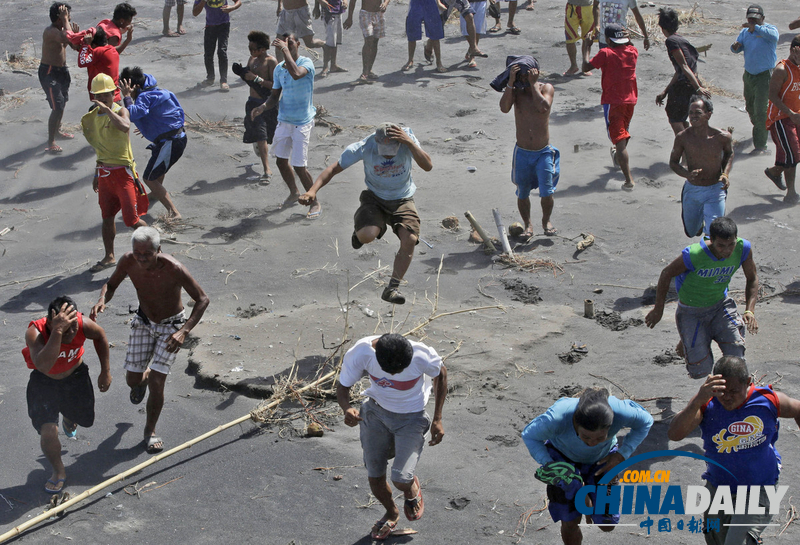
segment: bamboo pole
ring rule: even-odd
[[[498,231],[503,248],[504,252],[510,257],[513,257],[513,252],[510,245],[507,235],[506,229],[502,221],[502,218],[498,209],[496,208],[492,210],[494,218]]]
[[[135,473],[140,471],[161,460],[175,454],[227,429],[242,423],[252,418],[252,412],[218,427],[204,434],[162,453],[87,490],[64,503],[33,518],[5,533],[0,536],[0,543],[17,536],[26,530],[87,498]],[[334,377],[337,371],[334,370],[305,386],[294,391],[296,394],[317,386]],[[262,410],[271,408],[281,403],[288,396],[285,396],[266,405]]]
[[[484,247],[492,252],[497,251],[487,234],[480,225],[471,213],[470,211],[466,211],[465,216],[468,220],[474,229],[478,232],[479,236],[483,239]]]

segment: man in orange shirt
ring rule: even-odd
[[[61,296],[51,302],[46,317],[31,321],[25,335],[26,346],[22,352],[28,368],[32,369],[27,389],[28,413],[34,427],[41,436],[40,442],[43,453],[53,467],[53,471],[44,488],[45,492],[53,494],[61,492],[65,486],[66,472],[61,457],[61,444],[58,438],[58,414],[62,414],[62,427],[67,437],[75,437],[78,426],[91,427],[94,421],[94,393],[87,365],[83,362],[84,344],[86,338],[92,340],[102,369],[96,381],[101,392],[107,391],[111,383],[108,340],[103,329],[92,320],[78,312],[75,302],[67,296]]]
[[[800,203],[800,197],[795,188],[795,176],[796,166],[800,159],[800,34],[791,41],[789,57],[779,62],[775,68],[770,79],[769,92],[769,103],[767,115],[767,127],[776,146],[775,166],[765,169],[765,173],[780,190],[788,190],[783,201],[788,204]],[[785,179],[785,186],[781,178],[781,173]]]

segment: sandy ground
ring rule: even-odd
[[[398,244],[393,236],[355,252],[350,247],[351,220],[363,182],[360,166],[345,172],[321,192],[322,218],[310,222],[301,207],[278,210],[287,190],[276,176],[268,187],[256,185],[257,160],[239,132],[247,88],[232,77],[230,94],[195,87],[203,77],[201,20],[188,17],[186,37],[161,38],[161,4],[140,6],[134,38],[120,65],[139,65],[178,95],[190,119],[187,152],[165,183],[186,220],[162,246],[188,266],[213,301],[190,349],[183,351],[169,381],[167,403],[158,428],[170,448],[251,411],[258,402],[241,395],[266,394],[297,363],[299,379],[311,377],[341,341],[388,330],[406,332],[436,313],[467,311],[435,319],[419,333],[447,359],[451,391],[444,412],[445,442],[424,452],[419,469],[426,501],[425,519],[412,525],[420,534],[393,539],[395,543],[558,543],[558,528],[541,512],[545,487],[533,479],[535,465],[518,437],[523,426],[557,399],[589,386],[606,386],[615,395],[641,400],[657,421],[639,452],[668,448],[701,451],[697,434],[681,444],[668,443],[665,424],[699,387],[668,352],[678,341],[669,304],[663,321],[651,332],[642,325],[660,269],[688,244],[680,223],[680,182],[667,165],[673,135],[664,114],[653,102],[672,74],[661,35],[648,52],[638,45],[640,101],[631,126],[630,158],[637,186],[633,194],[620,191],[622,175],[611,166],[600,106],[600,75],[571,79],[559,76],[568,66],[563,39],[563,2],[538,2],[533,12],[521,10],[516,21],[523,35],[488,35],[479,45],[491,56],[470,71],[462,61],[466,45],[452,24],[442,45],[447,74],[436,74],[417,51],[417,65],[408,74],[398,71],[407,56],[403,25],[407,2],[392,2],[375,67],[380,79],[372,85],[352,85],[360,70],[361,34],[351,28],[339,50],[339,63],[351,71],[318,81],[314,99],[341,132],[318,126],[312,134],[309,168],[314,176],[378,123],[390,119],[410,127],[434,160],[433,172],[414,171],[424,237],[434,248],[420,246],[406,278],[409,304],[394,308],[378,299]],[[162,543],[167,540],[285,544],[369,543],[364,536],[381,511],[370,504],[356,431],[342,426],[333,406],[316,403],[311,410],[330,427],[323,438],[303,438],[306,420],[302,408],[287,406],[268,427],[245,424],[149,468],[125,484],[169,484],[137,498],[116,485],[64,518],[28,534],[24,542]],[[8,355],[7,375],[0,385],[0,414],[18,439],[2,443],[0,531],[9,530],[39,512],[47,499],[40,489],[48,475],[25,409],[26,373],[20,355],[25,327],[55,295],[69,293],[86,312],[110,271],[91,276],[87,267],[101,257],[100,215],[90,183],[94,154],[78,134],[59,157],[44,155],[47,107],[35,74],[48,2],[9,1],[0,28],[4,50],[22,57],[16,64],[2,58],[0,228],[14,228],[1,236],[0,344]],[[765,298],[756,308],[761,332],[748,338],[748,361],[757,378],[798,397],[793,318],[797,299],[797,216],[762,173],[772,156],[751,156],[750,126],[741,97],[742,59],[728,52],[747,6],[726,1],[706,3],[682,33],[696,45],[712,44],[698,70],[715,89],[713,126],[735,127],[736,152],[727,211],[752,243]],[[507,268],[469,241],[464,212],[468,210],[493,234],[492,208],[499,209],[507,225],[518,218],[510,173],[514,118],[498,111],[499,94],[487,87],[509,53],[536,55],[556,92],[551,121],[551,142],[563,152],[553,220],[561,237],[536,236],[515,251],[537,269]],[[112,391],[97,398],[97,424],[64,444],[70,491],[75,494],[148,458],[139,445],[144,416],[128,405],[122,364],[135,292],[126,282],[101,320],[112,343]],[[229,61],[246,61],[246,33],[255,27],[273,33],[275,3],[258,1],[233,13]],[[787,421],[779,441],[790,497],[798,480],[798,426]],[[70,53],[73,86],[64,121],[73,130],[87,107],[86,76]],[[641,543],[645,535],[632,515],[611,535],[586,528],[586,543]],[[658,458],[640,469],[671,469],[673,484],[699,484],[702,465]],[[798,15],[779,2],[764,1],[767,19],[780,28],[779,59],[787,56],[791,35],[785,25]],[[85,0],[74,0],[73,19],[84,27],[110,15],[111,4],[102,9]],[[659,542],[699,543],[689,532],[655,533]],[[574,246],[582,233],[593,233],[596,243],[581,253]],[[144,142],[134,137],[134,152],[142,169],[148,158]],[[593,299],[601,320],[583,318],[584,299]],[[128,230],[118,222],[117,251],[127,248]],[[462,227],[448,231],[439,225],[446,216],[458,216]],[[798,533],[793,525],[773,541],[793,542]],[[744,279],[740,273],[731,284],[737,297],[743,297]],[[656,7],[641,8],[653,31]],[[584,358],[569,353],[573,343],[589,348]],[[156,204],[146,221],[157,221],[164,210]],[[96,357],[88,350],[87,362],[96,375]],[[517,524],[534,510],[526,529]],[[670,4],[689,12],[690,2]]]

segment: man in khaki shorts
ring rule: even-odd
[[[380,297],[391,304],[403,304],[406,298],[399,292],[399,286],[412,260],[414,249],[419,240],[420,230],[420,220],[413,199],[416,188],[411,176],[412,158],[424,171],[430,171],[433,167],[431,158],[422,148],[410,128],[403,128],[391,123],[382,123],[373,134],[347,147],[337,162],[326,168],[307,191],[299,197],[299,203],[313,206],[317,192],[335,176],[359,161],[363,161],[367,189],[360,194],[361,205],[355,213],[351,244],[355,249],[382,237],[390,225],[400,241],[400,249],[395,257],[391,280]]]
[[[362,73],[359,79],[360,83],[367,83],[378,79],[378,75],[374,73],[372,69],[377,53],[379,39],[385,37],[385,23],[384,14],[390,0],[362,0],[362,8],[359,13],[359,23],[364,39],[364,44],[362,48]],[[358,0],[353,0],[349,3],[348,16],[342,27],[346,30],[352,26],[354,9]]]
[[[321,48],[325,45],[324,41],[314,38],[314,33],[311,16],[307,0],[278,0],[277,14],[278,18],[276,33],[277,37],[291,34],[302,40],[307,48]],[[279,61],[283,60],[282,51],[276,49],[276,54]]]

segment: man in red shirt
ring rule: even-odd
[[[87,366],[83,361],[84,343],[87,338],[92,340],[102,369],[96,381],[101,392],[107,391],[111,383],[108,340],[103,329],[92,320],[78,312],[75,302],[67,296],[61,296],[52,301],[49,306],[47,316],[31,322],[25,334],[26,347],[21,351],[28,367],[32,370],[27,388],[27,399],[28,413],[34,427],[41,436],[40,442],[43,453],[53,467],[53,471],[44,488],[47,493],[55,494],[61,492],[65,486],[66,474],[61,457],[61,444],[58,438],[58,426],[59,414],[63,415],[62,427],[67,437],[75,437],[78,426],[91,427],[94,421],[94,393]]]
[[[79,67],[86,68],[88,73],[88,82],[87,86],[90,100],[94,98],[91,92],[91,84],[93,80],[98,74],[102,73],[106,74],[112,78],[115,86],[117,86],[114,95],[114,102],[121,103],[121,94],[118,86],[119,70],[119,54],[116,48],[112,45],[108,44],[107,36],[102,27],[97,27],[92,40],[90,44],[84,44],[79,52],[78,61]]]
[[[97,26],[105,31],[109,43],[114,46],[120,55],[132,40],[133,25],[132,22],[137,13],[135,8],[126,2],[117,5],[114,10],[112,19],[105,19],[99,22]],[[126,32],[126,36],[125,41],[122,41],[122,32]]]
[[[609,47],[603,47],[589,62],[583,61],[582,71],[586,72],[594,68],[602,70],[601,84],[602,88],[601,103],[603,107],[607,130],[612,143],[611,152],[614,163],[620,167],[626,180],[621,189],[630,191],[634,189],[634,182],[631,175],[627,145],[630,135],[628,130],[638,95],[638,91],[635,70],[639,52],[631,43],[624,28],[617,24],[608,24],[605,28],[605,35]]]

